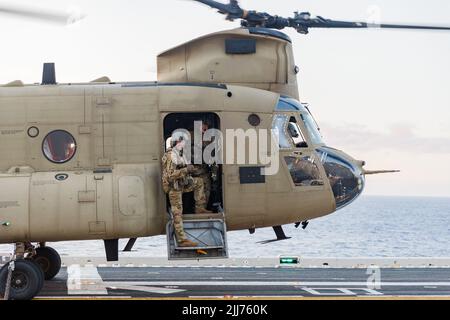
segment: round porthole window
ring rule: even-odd
[[[76,152],[77,146],[76,142],[74,138],[71,134],[66,131],[62,130],[57,130],[49,133],[45,138],[42,145],[43,154],[50,162],[61,164],[70,161],[74,156]]]

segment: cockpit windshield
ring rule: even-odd
[[[305,126],[309,133],[312,141],[315,145],[324,144],[323,138],[315,121],[311,114],[310,115],[309,110],[307,113],[303,113],[301,116],[305,124]]]
[[[282,111],[299,112],[301,117],[314,145],[321,145],[325,144],[317,124],[315,120],[307,107],[296,100],[288,97],[282,96],[280,99],[276,111]]]
[[[365,178],[361,168],[354,165],[343,157],[343,155],[328,147],[320,147],[316,151],[320,158],[323,165],[333,191],[335,198],[337,209],[340,209],[346,206],[355,200],[363,191],[365,184]]]

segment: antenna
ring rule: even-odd
[[[44,63],[43,69],[42,84],[43,85],[57,85],[56,80],[55,63]]]

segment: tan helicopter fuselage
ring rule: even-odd
[[[0,160],[0,222],[10,222],[10,226],[0,226],[0,242],[5,243],[24,241],[38,242],[51,241],[141,237],[164,234],[166,221],[166,198],[161,186],[161,161],[164,145],[162,122],[167,115],[188,110],[215,113],[221,119],[221,130],[240,128],[245,130],[251,127],[247,121],[249,114],[257,113],[262,121],[260,127],[270,129],[278,96],[274,93],[248,88],[230,86],[226,89],[184,86],[142,86],[125,87],[121,85],[68,85],[64,86],[32,86],[21,88],[0,88],[0,147],[3,151]],[[257,228],[303,221],[334,212],[335,204],[329,185],[300,188],[294,185],[283,161],[277,175],[267,176],[265,184],[239,184],[239,165],[223,165],[223,184],[224,206],[228,230]],[[74,137],[77,145],[76,155],[68,162],[60,164],[52,163],[42,154],[43,139],[54,130],[65,130]],[[37,128],[39,132],[35,137],[29,136],[30,128]],[[66,180],[58,181],[57,175],[68,174]],[[234,93],[232,99],[227,96],[228,92]],[[310,149],[301,151],[306,154],[314,150]]]
[[[166,234],[167,212],[166,198],[161,185],[161,161],[165,148],[164,121],[168,115],[180,113],[214,113],[220,120],[220,130],[235,129],[255,129],[248,121],[250,115],[255,114],[261,119],[258,129],[272,129],[275,115],[295,116],[309,146],[300,149],[294,146],[280,151],[280,168],[275,175],[266,176],[263,183],[242,183],[239,164],[223,164],[221,186],[227,230],[251,229],[288,224],[324,216],[336,211],[336,201],[323,166],[317,161],[323,185],[298,186],[294,183],[285,159],[289,157],[310,157],[317,160],[316,147],[300,118],[301,112],[276,110],[282,93],[298,99],[291,45],[286,41],[262,35],[252,35],[240,29],[202,38],[161,55],[159,59],[159,79],[170,83],[101,83],[23,86],[18,83],[0,88],[0,238],[0,243],[31,242],[132,238]],[[76,142],[76,152],[68,162],[54,163],[44,155],[44,141],[47,135],[58,130],[69,133]],[[255,39],[257,52],[252,56],[225,53],[222,43],[228,38]],[[263,71],[267,78],[258,85],[239,58],[255,62],[273,61]],[[214,49],[218,52],[203,72],[193,47],[207,57],[214,56]],[[236,76],[244,79],[241,83],[226,81]],[[250,68],[258,74],[257,63]],[[274,73],[274,78],[269,78],[270,67]],[[226,85],[213,85],[217,82],[230,83]],[[194,77],[186,68],[196,72]]]

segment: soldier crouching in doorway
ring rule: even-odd
[[[207,205],[204,188],[203,179],[196,177],[192,177],[192,174],[195,170],[194,166],[189,164],[184,153],[184,148],[189,140],[184,132],[175,132],[172,136],[171,147],[167,150],[162,159],[163,169],[162,179],[164,191],[168,194],[174,222],[174,228],[179,247],[195,247],[199,244],[188,240],[184,231],[183,222],[183,206],[182,197],[184,193],[194,192],[195,208],[196,213],[213,213],[205,209]]]

